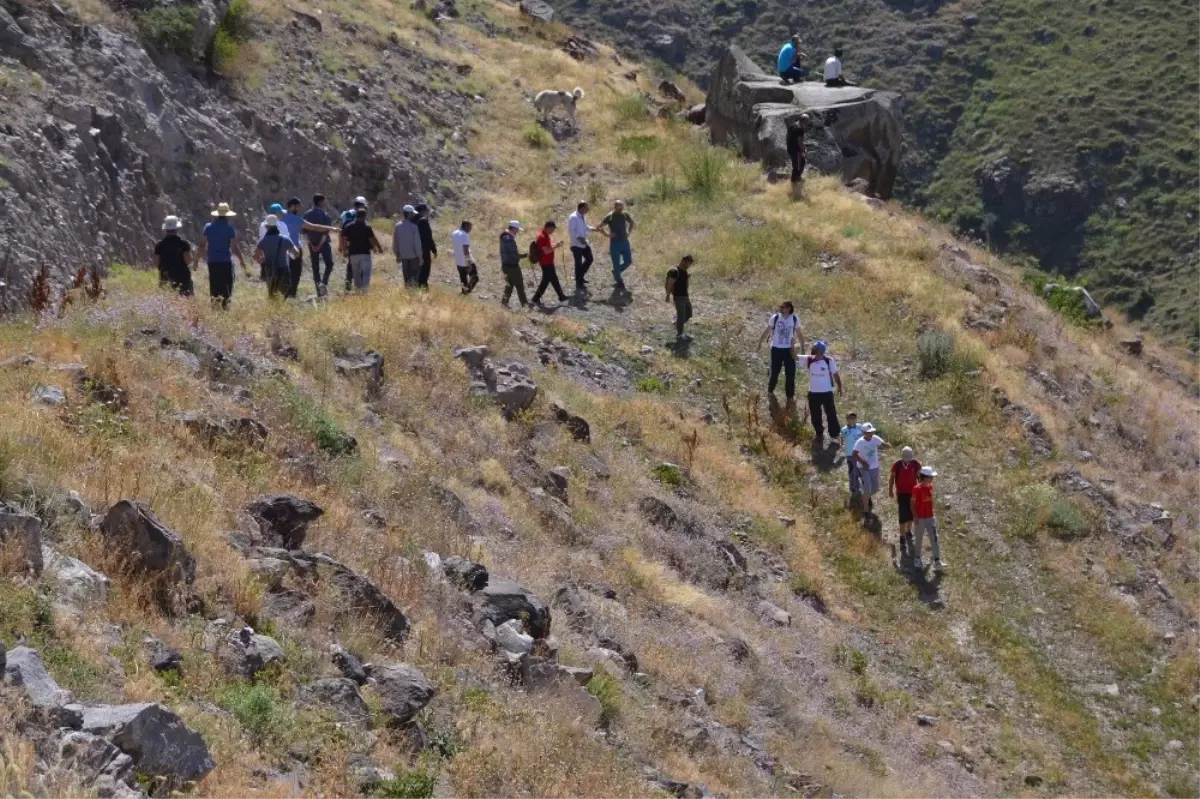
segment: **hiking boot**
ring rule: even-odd
[[[913,566],[915,570],[922,571],[926,568],[922,558],[918,556],[913,559]]]
[[[948,564],[943,560],[939,559],[939,560],[934,561],[933,565],[935,573],[941,573],[948,568]]]

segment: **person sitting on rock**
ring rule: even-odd
[[[807,75],[808,70],[800,64],[807,56],[801,49],[801,41],[798,34],[793,34],[789,42],[782,47],[778,55],[777,64],[778,73],[785,84],[801,80]]]
[[[826,87],[837,87],[854,86],[855,84],[848,81],[843,77],[841,58],[843,51],[841,47],[836,47],[833,52],[833,55],[826,60],[824,67],[824,78]]]

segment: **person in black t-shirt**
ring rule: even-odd
[[[674,302],[676,313],[675,325],[678,341],[690,341],[691,337],[683,332],[685,323],[692,317],[692,309],[688,292],[689,276],[689,268],[695,263],[692,255],[688,254],[682,258],[677,268],[671,270],[667,273],[665,285],[666,297],[667,302]]]
[[[354,289],[364,292],[369,288],[372,272],[372,253],[382,253],[383,249],[374,231],[367,222],[367,213],[365,209],[358,209],[356,213],[355,221],[345,226],[342,231],[341,242],[343,252],[348,255],[351,268]]]
[[[791,176],[791,183],[801,182],[806,164],[804,136],[811,124],[810,119],[807,114],[802,114],[799,118],[788,125],[786,135],[786,149],[792,169]]]
[[[191,296],[193,292],[193,285],[190,267],[192,260],[192,244],[178,235],[180,224],[178,217],[172,215],[165,218],[163,225],[164,236],[155,246],[155,262],[160,276],[160,285],[169,285],[178,291],[181,296]]]

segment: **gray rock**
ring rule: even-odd
[[[930,727],[937,726],[940,721],[939,717],[927,715],[917,715],[916,718],[919,726],[926,726]]]
[[[335,643],[331,649],[331,658],[334,664],[344,677],[361,686],[367,684],[368,676],[366,670],[360,658],[356,655],[344,649]]]
[[[147,662],[153,670],[159,673],[170,671],[181,671],[183,662],[181,654],[167,646],[164,642],[152,635],[147,635],[143,640],[143,649],[146,655]]]
[[[256,449],[261,449],[270,435],[265,425],[251,417],[229,418],[211,416],[197,412],[186,412],[174,415],[173,419],[191,431],[202,441],[210,445],[219,440],[238,442]]]
[[[516,618],[495,626],[495,641],[498,647],[506,652],[517,654],[527,654],[533,651],[534,639],[523,631],[523,623]]]
[[[565,426],[576,441],[591,442],[590,425],[587,420],[582,417],[572,413],[562,405],[555,403],[550,406],[557,422]]]
[[[135,780],[133,759],[104,738],[90,733],[77,730],[61,730],[45,740],[38,749],[47,774],[64,782],[71,782],[94,790],[99,797],[140,797],[145,795],[129,786]]]
[[[791,618],[790,614],[777,606],[765,600],[758,602],[755,608],[757,614],[760,620],[766,623],[787,627],[791,625]]]
[[[407,637],[410,625],[407,617],[401,609],[371,581],[352,569],[324,554],[293,551],[289,555],[293,563],[316,572],[319,579],[326,580],[342,597],[334,611],[338,617],[360,618],[365,614],[371,617],[385,637],[392,641],[402,641]]]
[[[54,407],[65,404],[66,400],[65,394],[60,388],[53,386],[39,386],[34,389],[32,396],[33,403]]]
[[[100,525],[100,531],[112,547],[132,566],[142,571],[165,575],[170,581],[190,585],[195,579],[195,561],[179,534],[162,524],[147,505],[137,501],[121,500],[111,508]]]
[[[891,198],[902,146],[901,98],[897,94],[858,87],[826,87],[820,82],[805,82],[784,86],[777,77],[765,74],[744,52],[731,44],[723,54],[712,72],[706,105],[707,122],[714,145],[739,144],[745,157],[761,161],[769,168],[787,167],[786,132],[788,125],[803,118],[813,124],[805,142],[808,164],[823,172],[840,172],[845,183],[861,178],[867,182],[869,194],[884,199]]]
[[[82,730],[106,739],[132,758],[135,769],[146,776],[163,779],[169,787],[179,787],[186,783],[200,780],[215,767],[203,738],[188,726],[175,714],[161,705],[152,703],[88,707],[83,712]]]
[[[545,638],[549,636],[551,623],[551,612],[537,597],[512,581],[492,578],[487,586],[473,595],[475,606],[473,619],[477,629],[486,620],[497,626],[512,619],[524,620],[527,631],[535,639]]]
[[[297,689],[297,700],[303,706],[327,708],[342,722],[359,726],[370,727],[370,709],[359,694],[355,681],[344,678],[325,678],[302,685]]]
[[[377,393],[382,387],[384,379],[384,356],[377,351],[371,350],[361,354],[349,355],[334,359],[333,363],[336,371],[344,376],[361,378],[365,380],[368,393]],[[356,93],[361,92],[360,88],[355,85]]]
[[[548,24],[552,22],[554,18],[554,9],[549,3],[544,0],[521,0],[519,7],[522,14],[526,15],[540,22]]]
[[[5,682],[21,690],[31,706],[55,726],[62,727],[78,728],[82,719],[80,706],[75,704],[73,696],[70,692],[60,687],[46,669],[39,653],[33,649],[22,645],[7,651],[4,672]]]
[[[667,79],[660,81],[658,88],[661,94],[670,100],[678,102],[684,102],[687,98],[681,89],[674,83]]]
[[[1123,350],[1130,355],[1134,356],[1138,356],[1142,355],[1144,346],[1143,341],[1140,337],[1134,338],[1122,339],[1119,343]]]
[[[433,699],[436,693],[435,689],[422,672],[411,665],[401,663],[379,667],[373,674],[376,681],[375,689],[381,699],[381,711],[387,715],[392,724],[401,725],[408,722]]]
[[[565,501],[570,481],[570,472],[569,468],[562,466],[551,468],[548,474],[556,490],[556,494],[562,494],[558,497]]]
[[[10,507],[0,503],[0,543],[22,561],[24,565],[36,575],[41,575],[44,566],[42,542],[42,522],[38,517]]]
[[[45,576],[53,581],[53,593],[57,602],[69,608],[81,610],[89,605],[107,601],[110,584],[109,578],[104,574],[94,570],[81,560],[59,553],[50,546],[42,545],[42,556],[45,567]]]
[[[489,353],[489,349],[483,345],[477,345],[462,348],[455,350],[454,356],[463,361],[471,372],[482,370],[484,363],[488,357]]]
[[[454,584],[466,590],[474,592],[484,588],[488,583],[489,577],[487,569],[484,565],[470,561],[460,556],[455,555],[445,558],[442,562],[442,569],[447,578]]]
[[[219,657],[226,670],[232,674],[251,679],[273,664],[277,663],[282,664],[284,660],[284,652],[279,643],[271,637],[255,633],[249,627],[233,631],[227,635],[219,652]]]
[[[698,126],[706,124],[707,118],[707,106],[705,102],[691,106],[680,113],[681,118],[690,123]]]
[[[263,598],[260,610],[261,614],[287,629],[298,629],[306,627],[313,621],[316,611],[315,604],[311,598],[299,591],[287,589],[268,592]]]
[[[287,494],[261,496],[246,507],[246,512],[258,522],[260,532],[268,546],[280,546],[287,549],[300,549],[306,537],[309,524],[324,515],[324,510],[313,502]]]

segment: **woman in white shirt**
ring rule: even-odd
[[[767,326],[760,337],[757,347],[759,351],[769,336],[771,341],[768,393],[773,394],[777,385],[780,369],[785,370],[785,388],[786,396],[789,401],[794,400],[795,386],[796,358],[795,354],[797,343],[802,350],[804,343],[802,328],[791,301],[785,301],[779,306],[779,311],[771,316]]]

